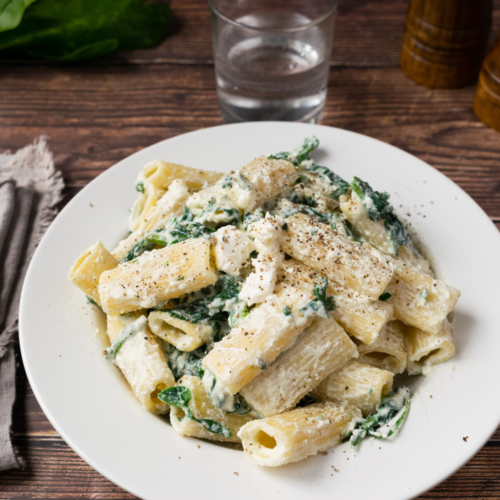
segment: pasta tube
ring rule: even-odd
[[[175,380],[160,347],[148,329],[145,325],[141,330],[135,333],[124,342],[117,353],[114,361],[125,377],[131,388],[134,395],[145,409],[157,414],[166,414],[170,407],[158,398],[158,394],[164,389],[175,385]],[[136,319],[136,314],[132,314],[124,317],[120,316],[112,318],[108,317],[108,334],[111,340],[119,332],[120,322],[122,327],[122,331]]]
[[[297,214],[286,219],[288,228],[282,243],[282,249],[291,256],[323,274],[330,280],[343,287],[363,294],[373,299],[377,299],[385,290],[392,276],[392,272],[388,261],[379,253],[375,253],[352,241],[342,236],[325,224],[317,223],[310,217],[303,214]]]
[[[301,311],[315,297],[295,287],[278,288],[275,294],[268,296],[266,300],[258,305],[221,341],[216,343],[213,349],[203,360],[203,366],[212,372],[221,383],[227,387],[231,394],[236,394],[247,384],[261,373],[276,359],[278,355],[290,346],[300,334],[312,321],[312,316],[308,317]]]
[[[444,321],[449,313],[453,310],[460,295],[459,291],[447,285],[443,282],[426,275],[411,267],[395,262],[395,274],[387,290],[392,296],[388,301],[393,305],[395,318],[408,325],[416,327],[430,334],[437,334],[440,330]]]
[[[359,340],[368,345],[375,342],[381,330],[393,315],[393,307],[389,303],[371,299],[352,290],[348,290],[329,282],[328,296],[333,294],[336,308],[329,313],[341,327]],[[315,285],[320,285],[320,275],[308,266],[294,259],[290,259],[283,262],[280,268],[279,278],[280,282],[299,287],[311,292]]]
[[[149,183],[162,190],[167,190],[172,183],[176,180],[181,180],[186,183],[189,188],[195,191],[201,190],[205,184],[212,184],[216,182],[225,174],[218,172],[206,171],[159,160],[155,160],[144,166],[138,178],[138,182]]]
[[[403,373],[406,368],[407,360],[404,338],[404,325],[398,321],[390,321],[384,328],[375,342],[370,345],[358,344],[359,361],[365,363],[372,365],[381,369],[390,371],[395,374]]]
[[[360,411],[352,407],[341,407],[329,402],[296,409],[276,416],[250,422],[241,428],[238,434],[242,441],[244,449],[256,464],[269,467],[274,467],[301,460],[307,457],[329,449],[338,444],[348,431],[351,423],[355,419],[360,418]]]
[[[97,243],[88,248],[76,261],[69,271],[68,280],[79,288],[93,300],[98,304],[101,305],[98,289],[99,279],[102,273],[118,267],[118,262],[108,251],[103,245],[99,239]]]
[[[341,210],[357,232],[372,245],[385,254],[394,255],[395,251],[389,235],[386,230],[383,218],[373,222],[369,217],[367,210],[363,202],[353,189],[350,193],[350,198],[345,194],[340,205]],[[399,246],[398,251],[398,259],[407,264],[432,277],[434,276],[428,261],[408,244]]]
[[[328,400],[340,405],[346,404],[358,408],[365,417],[374,412],[381,401],[381,398],[387,394],[392,390],[393,378],[393,373],[375,367],[355,360],[351,360],[347,364],[330,375],[320,384],[313,390],[313,395],[321,401]]]
[[[213,185],[191,196],[187,202],[188,208],[198,217],[212,201],[214,210],[224,208],[233,208],[237,210],[252,210],[256,205],[276,196],[285,188],[294,184],[297,178],[296,170],[292,164],[284,160],[271,160],[264,157],[260,157],[245,165],[237,172],[225,176]]]
[[[242,389],[241,393],[249,404],[265,417],[273,416],[295,407],[299,400],[309,392],[333,371],[339,368],[352,358],[358,356],[356,345],[351,340],[341,327],[331,317],[327,319],[321,318],[315,319],[311,326],[307,328],[294,345],[287,350],[266,370]]]
[[[146,233],[163,227],[172,219],[177,215],[181,215],[182,208],[185,202],[190,195],[190,192],[186,183],[182,180],[174,180],[169,187],[167,191],[149,211],[141,221],[139,227],[125,239],[121,241],[111,254],[120,262],[134,246],[142,240]]]
[[[198,422],[187,418],[183,408],[171,407],[171,413],[170,417],[173,428],[179,434],[183,436],[189,436],[218,441],[237,443],[241,443],[240,439],[237,435],[242,426],[254,419],[249,414],[243,415],[236,413],[227,413],[225,409],[215,407],[206,393],[202,380],[194,376],[185,375],[178,381],[177,385],[185,387],[190,390],[192,396],[188,404],[189,408],[197,419],[208,419],[213,420],[229,428],[233,436],[225,437],[217,433],[211,432]]]
[[[122,264],[115,268],[102,274],[100,279],[99,290],[103,310],[108,314],[114,315],[128,312],[143,308],[150,308],[161,302],[201,289],[215,283],[217,276],[210,266],[210,245],[204,238],[198,238],[184,241],[164,248],[145,253],[133,261]]]
[[[154,334],[167,341],[181,351],[188,352],[194,350],[209,341],[213,333],[212,327],[205,323],[195,323],[174,317],[166,310],[164,311],[157,311],[150,314],[148,319],[149,325]]]
[[[142,194],[137,198],[132,207],[129,219],[129,225],[131,230],[134,231],[138,229],[141,223],[146,217],[150,210],[155,206],[157,202],[163,195],[166,192],[157,188],[153,185],[146,183],[143,190]]]
[[[426,376],[430,374],[434,366],[444,362],[452,357],[455,350],[450,322],[446,319],[437,335],[428,334],[417,328],[413,327],[406,327],[405,341],[408,355],[408,374],[413,375],[422,374]]]

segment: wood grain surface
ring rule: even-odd
[[[0,53],[0,150],[16,150],[43,133],[48,135],[57,166],[63,172],[67,186],[65,203],[92,179],[121,159],[156,142],[192,130],[222,124],[217,103],[210,37],[208,4],[203,0],[173,0],[174,24],[172,34],[159,46],[149,50],[129,51],[82,64],[65,65]],[[399,69],[399,58],[408,2],[404,0],[341,0],[334,46],[327,101],[323,124],[363,133],[397,146],[431,164],[456,182],[482,207],[500,230],[500,134],[484,126],[473,114],[474,85],[458,90],[429,90],[408,80]],[[136,498],[110,482],[89,466],[70,449],[49,423],[33,395],[21,363],[18,376],[18,396],[14,412],[15,443],[26,462],[25,469],[0,472],[0,499],[131,499]],[[500,434],[498,430],[483,449],[458,472],[421,498],[430,499],[500,499]],[[500,0],[495,0],[494,20],[491,39],[500,29]]]

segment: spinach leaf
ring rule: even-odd
[[[250,413],[252,410],[252,408],[243,397],[238,393],[234,395],[234,411],[227,411],[227,413],[237,413],[240,415],[244,415]]]
[[[176,382],[185,375],[191,375],[199,378],[203,378],[204,372],[202,365],[202,359],[205,354],[204,348],[200,348],[190,352],[184,352],[177,349],[173,346],[165,342],[162,344],[165,345],[164,351],[165,357],[166,355],[168,365],[171,370]]]
[[[84,0],[39,0],[28,7],[30,0],[16,0],[12,10],[1,12],[1,6],[6,0],[1,0],[0,9],[0,18],[3,25],[12,28],[0,33],[0,49],[12,48],[35,56],[64,61],[76,61],[103,55],[117,49],[127,49],[146,48],[159,42],[165,35],[171,20],[171,11],[166,3],[147,3],[143,0],[102,0],[95,2]],[[27,7],[19,23],[23,8]]]
[[[136,191],[141,192],[139,193],[144,193],[145,190],[144,183],[143,181],[138,181],[135,186]]]
[[[14,29],[20,24],[25,10],[29,6],[37,0],[0,0],[0,32]]]
[[[120,262],[123,263],[131,261],[135,259],[141,255],[145,252],[154,249],[155,243],[147,241],[146,239],[142,239],[136,244],[132,248]]]
[[[314,194],[312,197],[308,197],[302,194],[298,194],[297,192],[293,191],[288,198],[292,203],[309,206],[314,208],[317,207],[317,203],[315,199]]]
[[[368,436],[374,437],[378,439],[384,439],[389,437],[396,433],[401,427],[409,412],[412,395],[411,391],[407,387],[401,386],[384,397],[383,397],[375,412],[365,419],[360,419],[356,424],[354,430],[349,433],[345,436],[344,441],[349,440],[353,448],[358,448],[361,440]]]
[[[393,209],[388,200],[389,200],[390,195],[385,192],[381,193],[373,190],[369,184],[354,176],[354,180],[351,184],[354,191],[363,202],[367,210],[370,220],[375,221],[381,219],[385,219],[386,213],[392,213]]]
[[[140,316],[139,318],[129,325],[128,325],[105,351],[107,359],[114,359],[118,353],[121,348],[128,339],[133,336],[140,331],[144,329],[147,323],[147,320],[146,316]]]
[[[128,253],[121,261],[121,263],[130,261],[138,257],[144,253],[153,249],[155,245],[163,246],[167,246],[181,242],[189,239],[202,237],[209,238],[215,231],[215,229],[209,228],[198,222],[193,221],[194,217],[187,207],[184,207],[184,214],[180,217],[176,218],[165,228],[158,229],[148,232]]]
[[[158,394],[158,398],[162,401],[172,406],[180,408],[184,411],[188,419],[198,422],[210,432],[219,434],[226,438],[231,437],[232,434],[229,428],[213,420],[207,419],[199,419],[194,416],[188,405],[188,404],[192,397],[191,391],[187,388],[183,386],[175,386],[163,390]]]
[[[385,301],[392,297],[391,293],[385,292],[379,296],[378,300],[383,301]]]
[[[330,223],[330,215],[322,212],[310,206],[301,204],[294,204],[293,206],[289,206],[283,205],[277,207],[276,213],[283,218],[287,218],[299,213],[312,216],[317,222],[323,223],[327,224]]]
[[[334,187],[334,191],[330,195],[330,197],[337,199],[342,195],[346,193],[350,188],[349,182],[347,182],[328,168],[324,166],[317,166],[312,161],[310,165],[304,165],[305,170],[309,171],[317,175],[321,179],[326,182],[331,186]]]
[[[411,236],[404,228],[401,222],[396,216],[393,211],[393,207],[389,202],[390,195],[385,192],[381,193],[373,190],[369,184],[354,176],[354,181],[350,184],[365,206],[369,217],[371,221],[384,220],[384,228],[389,237],[391,251],[393,255],[398,256],[399,246],[409,245],[416,258],[419,258],[413,246]]]
[[[303,145],[298,149],[293,151],[292,156],[297,164],[300,165],[303,161],[307,159],[312,151],[316,149],[319,145],[319,141],[314,135],[313,137],[305,139]]]
[[[292,314],[291,308],[287,305],[286,304],[283,310],[283,314],[286,316],[291,316]]]
[[[283,159],[288,161],[292,163],[297,167],[305,160],[309,157],[310,153],[319,146],[319,141],[315,136],[305,139],[303,145],[299,148],[293,151],[292,153],[288,152],[283,152],[268,156],[268,159]]]
[[[336,305],[333,296],[326,298],[326,292],[328,288],[328,280],[318,273],[317,274],[321,284],[315,284],[313,288],[313,296],[317,299],[310,302],[300,309],[300,312],[305,316],[316,315],[325,318],[329,318],[329,311],[332,311],[336,309]]]
[[[248,310],[246,304],[238,299],[239,294],[243,283],[243,279],[227,275],[222,275],[213,287],[214,292],[208,296],[200,299],[194,300],[184,305],[168,309],[163,309],[161,311],[169,314],[178,319],[194,323],[204,322],[211,326],[213,333],[213,341],[221,340],[223,334],[223,327],[228,324],[232,328],[236,326],[241,319],[248,315]]]
[[[245,212],[243,216],[242,227],[245,231],[248,230],[248,227],[251,223],[256,222],[260,220],[265,217],[265,213],[260,207],[253,212]]]
[[[96,301],[92,299],[89,295],[86,295],[86,298],[89,303],[96,306],[100,309],[102,310],[102,309]]]

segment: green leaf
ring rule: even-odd
[[[21,22],[16,28],[0,33],[0,49],[11,48],[42,57],[65,61],[77,61],[99,56],[118,49],[146,48],[159,42],[165,35],[171,20],[171,11],[166,3],[147,3],[143,0],[102,0],[98,1],[80,0],[38,0],[25,11]]]
[[[0,0],[0,32],[14,29],[19,25],[21,21],[26,8],[37,0]]]
[[[191,399],[192,395],[190,390],[188,388],[181,386],[175,386],[163,390],[158,394],[158,398],[162,401],[172,406],[182,408],[186,407]]]
[[[128,325],[105,351],[107,359],[114,359],[123,345],[124,345],[126,341],[140,331],[144,329],[147,323],[147,319],[146,316],[140,316],[139,318],[129,325]]]
[[[233,436],[230,430],[229,427],[223,425],[215,421],[208,419],[193,419],[201,424],[210,432],[219,434],[226,438]]]
[[[365,206],[370,220],[375,221],[382,219],[384,222],[384,228],[389,237],[392,255],[398,256],[399,246],[408,245],[418,260],[418,255],[413,247],[411,236],[404,228],[401,222],[393,212],[393,208],[389,201],[390,196],[386,192],[381,193],[373,190],[369,184],[354,176],[354,180],[351,184],[353,189]]]
[[[88,295],[86,295],[86,298],[89,303],[96,306],[100,308],[100,307],[95,300],[94,300]]]
[[[114,51],[118,48],[118,41],[115,39],[109,39],[86,45],[77,49],[71,53],[57,56],[37,50],[29,49],[25,51],[28,55],[49,59],[63,61],[79,61],[99,57]]]
[[[158,398],[162,401],[172,406],[182,408],[185,412],[188,419],[193,420],[201,424],[210,432],[219,434],[226,438],[233,436],[229,428],[215,421],[208,419],[199,419],[194,416],[188,406],[188,404],[192,397],[191,391],[187,388],[182,386],[175,386],[170,388],[162,390],[158,395]]]
[[[392,297],[391,293],[385,292],[379,296],[378,300],[383,301],[385,301]]]
[[[376,411],[365,419],[360,419],[356,424],[354,430],[349,433],[345,436],[344,440],[349,440],[352,447],[356,449],[365,437],[370,436],[380,439],[384,439],[393,435],[399,431],[409,412],[412,395],[411,391],[407,387],[401,386],[381,399],[381,403],[377,406]]]
[[[283,310],[283,314],[286,316],[291,316],[292,312],[290,307],[287,305],[286,304]]]
[[[142,181],[138,181],[135,186],[136,191],[143,193],[144,193],[145,189],[144,186],[144,182]]]

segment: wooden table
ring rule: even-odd
[[[175,25],[170,36],[157,48],[121,53],[83,64],[63,65],[2,54],[0,62],[0,149],[20,149],[42,133],[48,134],[57,167],[64,172],[67,201],[95,177],[119,160],[158,141],[196,129],[222,124],[216,96],[207,4],[204,0],[172,0]],[[341,0],[337,24],[326,108],[322,124],[352,130],[385,141],[413,154],[442,171],[472,196],[500,228],[500,135],[482,125],[473,115],[474,86],[458,90],[431,90],[415,85],[401,73],[398,63],[408,0]],[[48,422],[32,392],[21,364],[18,377],[18,397],[14,412],[15,443],[27,464],[24,469],[0,473],[0,499],[37,498],[70,499],[128,499],[135,498],[97,473],[71,450]],[[421,498],[452,499],[500,499],[500,434],[498,430],[481,451],[463,469]],[[500,0],[496,0],[492,36],[500,28]]]

